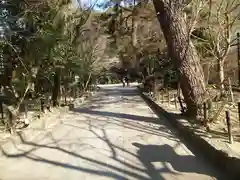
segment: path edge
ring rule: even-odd
[[[18,143],[22,142],[21,141],[20,135],[21,136],[25,138],[29,137],[33,139],[39,135],[40,134],[47,131],[48,129],[52,128],[60,122],[61,122],[61,117],[68,113],[72,111],[69,107],[69,105],[68,105],[61,107],[62,106],[52,108],[51,112],[43,113],[40,118],[35,119],[30,122],[29,126],[23,129],[19,130],[17,130],[15,134],[6,133],[7,137],[3,139],[1,139],[0,144],[0,149],[6,145],[10,144],[13,142]],[[77,98],[73,101],[74,107],[72,108],[75,108],[75,106],[80,106],[86,103],[91,97],[95,95],[95,92],[88,92],[90,93],[86,93],[83,97]]]
[[[182,121],[177,120],[174,116],[169,113],[163,108],[154,102],[151,98],[144,94],[141,88],[137,87],[140,95],[141,97],[146,103],[158,116],[162,116],[162,115],[167,119],[169,123],[179,131],[180,135],[196,149],[202,152],[206,159],[210,160],[212,164],[214,164],[219,170],[223,171],[229,176],[229,180],[239,180],[240,178],[240,160],[239,158],[231,157],[226,153],[222,151],[217,149],[203,138],[195,133],[191,128],[188,128],[191,126],[189,122],[180,120]]]

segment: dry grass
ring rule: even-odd
[[[227,128],[226,117],[225,112],[228,111],[230,112],[230,117],[232,128],[232,132],[234,140],[240,142],[240,124],[238,112],[238,107],[237,103],[240,99],[240,93],[234,93],[234,96],[235,102],[224,102],[222,101],[212,102],[212,107],[211,111],[208,111],[208,125],[209,129],[208,130],[212,137],[216,137],[225,140],[229,139],[228,138]],[[175,112],[180,113],[180,106],[178,100],[173,99],[176,97],[177,92],[176,90],[172,90],[168,92],[160,91],[155,100],[159,105],[163,107],[167,110],[174,109]],[[199,120],[194,122],[195,121],[191,121],[191,123],[201,124],[198,122],[204,120],[203,113],[203,109]],[[219,116],[216,117],[216,115],[219,110],[220,112]],[[223,104],[225,106],[222,108]],[[170,97],[168,95],[169,93]]]

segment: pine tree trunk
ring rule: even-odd
[[[190,40],[190,38],[187,27],[186,22],[184,18],[184,14],[181,9],[182,9],[183,2],[180,0],[176,0],[170,4],[165,3],[163,0],[153,0],[153,1],[158,18],[162,30],[167,44],[170,58],[173,60],[178,71],[180,80],[181,87],[185,102],[187,106],[187,114],[192,116],[196,116],[198,107],[201,105],[205,91],[205,85],[203,72],[202,68],[200,64],[200,60],[196,50],[193,44]]]

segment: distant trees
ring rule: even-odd
[[[212,64],[217,64],[218,80],[218,84],[222,93],[224,89],[224,79],[225,81],[224,68],[226,63],[226,59],[229,53],[231,47],[232,41],[236,35],[236,28],[240,23],[239,19],[240,15],[240,2],[236,0],[230,0],[228,1],[220,0],[218,1],[209,1],[208,5],[206,5],[204,10],[202,13],[202,20],[198,23],[201,28],[202,26],[202,34],[205,34],[201,37],[197,37],[198,41],[202,44],[202,46],[207,54],[208,53],[212,58]]]
[[[234,27],[237,24],[239,15],[239,2],[235,0],[226,1],[222,0],[218,1],[193,0],[195,1],[171,0],[154,0],[150,1],[128,0],[112,0],[106,5],[110,7],[107,12],[115,12],[105,17],[110,20],[111,32],[114,36],[118,35],[117,44],[116,48],[120,58],[126,64],[130,64],[142,58],[146,58],[147,54],[153,56],[158,54],[156,49],[159,48],[161,53],[164,49],[164,43],[160,41],[162,36],[157,29],[153,29],[156,35],[152,34],[146,37],[144,29],[150,24],[150,21],[154,22],[151,27],[156,27],[155,20],[157,15],[168,50],[168,54],[174,63],[177,70],[184,98],[189,112],[194,115],[197,114],[197,109],[207,98],[206,88],[205,85],[209,78],[209,65],[215,62],[211,59],[215,59],[218,65],[219,88],[223,89],[224,71],[224,63],[229,51]],[[207,64],[204,68],[206,75],[205,79],[201,62]],[[156,11],[155,15],[152,6]],[[148,28],[150,33],[150,28]]]
[[[186,104],[187,104],[188,112],[189,115],[196,115],[198,107],[202,104],[205,96],[205,86],[204,77],[198,54],[190,38],[191,34],[196,23],[196,18],[193,18],[188,24],[185,16],[186,12],[184,11],[188,4],[185,3],[185,1],[177,1],[173,0],[169,1],[161,0],[152,0],[156,11],[157,17],[160,23],[163,34],[166,41],[169,56],[173,61],[178,72],[182,90]],[[153,15],[154,18],[153,13],[149,16],[151,14],[145,15],[149,7],[151,10],[151,5],[146,1],[142,2],[138,1],[128,1],[128,7],[122,7],[122,9],[126,11],[126,15],[129,12],[127,11],[134,12],[136,17],[133,19],[138,19],[138,23],[142,18],[147,19]],[[141,52],[139,45],[141,43],[136,36],[132,36],[131,40],[135,43],[135,50],[131,53],[136,54]],[[199,6],[195,6],[196,10],[194,13],[194,17],[198,17],[200,11]],[[160,48],[161,44],[159,42],[154,45]],[[141,12],[136,10],[142,7]],[[131,23],[133,27],[135,27],[135,23]],[[130,28],[132,29],[131,33],[134,33],[134,29]],[[160,51],[164,50],[161,47]]]

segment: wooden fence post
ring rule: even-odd
[[[41,111],[42,112],[44,113],[44,99],[42,98],[40,98]]]
[[[3,106],[3,102],[1,101],[0,101],[0,108],[2,121],[4,118]]]
[[[168,89],[168,106],[170,106],[170,93]]]
[[[46,110],[47,109],[50,113],[51,111],[51,102],[49,98],[47,98]]]
[[[226,119],[228,131],[229,143],[232,144],[233,142],[232,130],[230,118],[230,114],[229,111],[224,112],[226,113]]]
[[[181,108],[182,114],[184,112],[184,108],[182,103],[181,98],[182,97],[178,96],[178,100]]]
[[[164,102],[164,91],[162,94],[162,105]]]
[[[239,124],[240,126],[240,102],[238,102],[238,114]]]
[[[203,120],[204,126],[207,125],[208,113],[207,106],[206,102],[204,102],[203,107],[203,111],[204,119]]]
[[[73,88],[73,99],[76,99],[77,98],[76,89],[78,88],[74,87]]]
[[[64,100],[66,106],[67,104],[67,88],[64,88]]]
[[[157,94],[157,102],[160,102],[160,91],[158,91]]]
[[[179,97],[181,95],[181,91],[180,82],[178,82],[177,85],[177,96]]]
[[[238,31],[237,36],[237,53],[238,51],[237,55],[238,67],[238,85],[240,88],[240,34]]]
[[[174,99],[175,107],[177,110],[177,96],[178,95],[174,94]]]
[[[1,100],[0,103],[1,117],[2,122],[4,125],[4,115],[3,106],[3,102]]]

